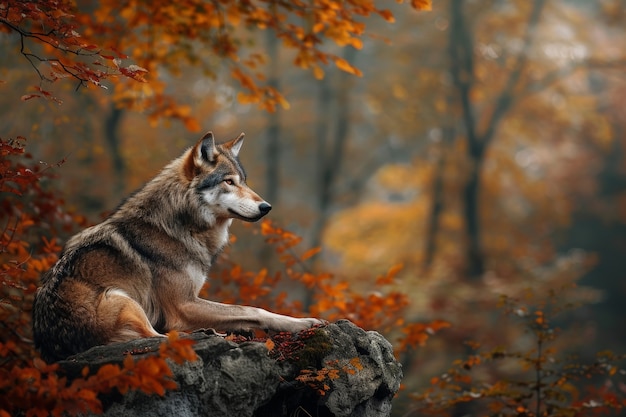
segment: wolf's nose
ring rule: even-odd
[[[268,213],[272,208],[273,207],[269,204],[265,202],[263,202],[258,207],[260,212],[264,215]]]

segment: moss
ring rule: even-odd
[[[297,334],[285,333],[279,333],[271,339],[276,343],[271,355],[277,360],[282,361],[286,360],[292,363],[299,369],[310,367],[318,368],[322,366],[322,359],[332,351],[333,347],[333,343],[331,338],[324,328],[313,328],[301,332]]]
[[[304,346],[298,353],[298,359],[294,363],[299,367],[297,368],[302,369],[308,366],[317,368],[322,366],[322,359],[332,351],[333,347],[333,343],[330,337],[326,331],[322,329],[315,329],[311,336],[307,337],[304,341]]]

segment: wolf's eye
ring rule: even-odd
[[[224,179],[224,181],[226,184],[231,186],[234,185],[234,181],[231,179]]]

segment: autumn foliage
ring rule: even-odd
[[[27,416],[47,416],[76,415],[80,413],[101,413],[103,409],[98,395],[116,391],[123,395],[130,390],[140,390],[147,394],[164,395],[167,390],[177,389],[177,384],[171,379],[172,373],[165,359],[180,363],[189,360],[195,360],[196,355],[191,346],[193,342],[180,338],[176,332],[169,334],[167,341],[160,345],[159,355],[136,360],[131,353],[127,354],[122,365],[108,364],[101,367],[93,375],[89,375],[89,370],[86,366],[82,373],[83,378],[68,379],[60,373],[58,364],[49,365],[38,358],[33,359],[32,366],[22,367],[15,366],[8,372],[2,372],[0,415],[9,415],[21,411]]]
[[[27,416],[87,412],[101,412],[101,405],[97,395],[116,389],[122,393],[131,389],[140,389],[145,392],[163,395],[164,391],[176,387],[164,358],[169,358],[176,361],[193,360],[195,355],[188,342],[178,338],[177,334],[171,334],[167,343],[162,344],[160,356],[135,362],[132,356],[128,355],[123,367],[108,365],[99,369],[95,375],[89,375],[84,371],[84,379],[69,380],[58,372],[58,365],[49,365],[40,360],[32,344],[30,311],[39,276],[53,265],[61,249],[53,236],[66,234],[84,223],[82,217],[69,215],[62,210],[63,202],[56,198],[53,190],[47,190],[43,183],[51,176],[51,167],[33,163],[24,148],[24,137],[13,140],[0,139],[0,152],[2,156],[0,167],[0,186],[3,227],[0,243],[0,363],[0,415],[12,415],[22,410]]]
[[[501,297],[501,307],[506,318],[505,324],[524,327],[528,340],[527,347],[515,346],[489,346],[477,341],[466,341],[469,353],[465,358],[454,361],[451,368],[444,373],[431,379],[429,388],[413,395],[415,401],[414,412],[419,415],[448,415],[455,410],[483,410],[492,416],[589,416],[621,414],[626,404],[623,386],[626,361],[626,355],[604,351],[587,360],[572,353],[566,354],[567,348],[559,342],[561,330],[556,324],[559,315],[573,307],[563,302],[568,292],[568,288],[562,288],[544,297],[531,291],[522,299]]]
[[[25,307],[31,305],[40,275],[54,264],[61,248],[54,236],[67,233],[83,221],[80,217],[73,218],[62,211],[63,204],[55,196],[54,191],[46,190],[42,183],[50,177],[50,168],[33,162],[24,148],[25,142],[24,138],[6,140],[0,138],[0,191],[2,198],[0,205],[2,212],[2,235],[0,235],[0,260],[2,266],[0,270],[0,351],[20,365],[30,363],[35,354],[32,346],[30,332],[30,309]]]
[[[65,234],[84,223],[82,218],[62,212],[63,202],[55,199],[53,191],[46,191],[41,183],[50,176],[50,167],[27,166],[29,156],[24,149],[24,139],[0,141],[3,157],[0,174],[3,198],[2,212],[7,220],[2,234],[0,284],[2,295],[0,307],[2,334],[0,341],[0,395],[0,413],[7,415],[23,410],[28,415],[60,415],[103,411],[98,396],[114,389],[123,394],[132,389],[163,396],[166,390],[177,388],[165,359],[177,362],[196,359],[189,341],[172,332],[161,346],[158,355],[136,360],[130,351],[121,365],[104,365],[92,376],[86,367],[81,378],[70,380],[59,371],[58,365],[43,362],[33,348],[30,330],[30,310],[40,274],[53,265],[60,249],[52,235]],[[296,247],[301,241],[297,236],[266,221],[261,227],[261,232],[280,255],[285,269],[271,273],[264,269],[258,272],[246,271],[236,264],[228,265],[205,289],[211,296],[228,302],[254,304],[291,314],[301,314],[304,308],[300,302],[287,300],[286,292],[272,293],[282,280],[296,282],[313,293],[313,304],[309,306],[310,313],[331,320],[348,317],[363,327],[388,331],[404,328],[401,348],[414,347],[428,339],[427,328],[409,324],[405,328],[404,311],[409,302],[403,294],[393,291],[385,292],[385,286],[391,285],[399,268],[392,268],[386,276],[378,278],[378,291],[366,296],[349,291],[349,283],[337,281],[332,274],[306,272],[305,262],[319,250],[308,250],[298,255]],[[357,372],[361,366],[357,361],[346,364],[327,364],[319,370],[308,370],[300,375],[297,380],[323,394],[327,389],[326,378],[331,380],[340,372]],[[277,342],[281,345],[274,349],[274,342],[268,339],[268,350],[291,360],[298,360],[289,355],[289,350],[298,351],[302,345],[278,336]],[[434,324],[432,329],[437,329],[441,324]]]
[[[92,376],[86,368],[81,378],[70,380],[59,371],[58,365],[45,364],[33,349],[30,337],[29,310],[40,273],[54,263],[59,248],[50,234],[63,234],[83,224],[83,218],[62,212],[62,204],[41,183],[50,176],[51,167],[29,166],[22,140],[1,141],[3,156],[2,171],[3,213],[8,214],[2,237],[2,303],[0,307],[3,330],[0,342],[0,414],[9,415],[21,410],[28,415],[59,415],[102,411],[99,395],[115,389],[122,394],[130,390],[140,390],[149,394],[164,395],[165,390],[177,388],[165,359],[177,362],[196,359],[190,341],[173,332],[162,345],[157,355],[136,360],[130,351],[122,365],[104,365]],[[448,413],[450,409],[467,404],[473,407],[486,407],[492,415],[540,416],[593,414],[600,411],[619,410],[626,404],[617,382],[607,383],[613,379],[623,377],[623,356],[602,352],[593,363],[586,365],[577,358],[564,358],[554,344],[558,339],[558,330],[552,325],[552,316],[561,312],[559,292],[552,292],[550,297],[537,300],[533,295],[522,301],[503,297],[502,306],[508,316],[520,319],[535,343],[524,351],[503,345],[485,349],[478,342],[468,342],[472,352],[466,359],[455,361],[446,373],[431,380],[432,387],[414,395],[416,406],[420,413]],[[216,279],[205,287],[205,293],[224,301],[255,304],[290,314],[301,314],[305,311],[330,320],[348,318],[364,328],[375,329],[391,336],[399,354],[423,345],[432,335],[451,324],[440,320],[429,323],[408,322],[405,317],[410,301],[406,294],[392,289],[401,266],[393,266],[385,275],[371,278],[377,289],[366,295],[351,291],[349,283],[330,273],[309,271],[307,262],[319,249],[299,250],[300,237],[266,220],[258,231],[279,255],[282,269],[277,271],[246,271],[225,257]],[[304,369],[296,380],[323,396],[328,391],[330,382],[341,374],[359,372],[363,365],[356,359],[346,363],[328,363],[317,369]],[[297,361],[303,345],[302,341],[314,335],[314,330],[297,338],[285,333],[265,341],[269,354],[278,355],[275,359]],[[312,294],[308,307],[273,289],[298,285]],[[488,366],[488,381],[483,373],[473,375],[482,366]],[[592,383],[599,375],[602,382],[598,387]],[[46,222],[35,221],[34,213],[40,215]],[[579,385],[581,381],[589,381],[589,388]]]
[[[241,86],[238,98],[241,103],[257,103],[266,110],[273,111],[277,105],[288,107],[286,99],[275,87],[261,84],[266,80],[260,69],[266,59],[258,53],[247,53],[241,38],[241,29],[271,30],[286,48],[294,51],[293,65],[312,72],[318,79],[324,76],[323,66],[333,63],[342,70],[358,76],[361,72],[342,57],[324,50],[324,42],[331,41],[341,47],[348,45],[361,50],[365,24],[360,18],[375,14],[390,22],[394,20],[390,11],[380,7],[373,1],[285,1],[265,0],[252,1],[190,0],[183,6],[169,2],[119,1],[101,1],[93,13],[80,13],[70,1],[25,1],[0,4],[0,30],[18,33],[22,42],[20,52],[35,70],[42,81],[52,82],[69,77],[80,86],[113,87],[118,105],[148,112],[152,120],[171,118],[183,121],[190,130],[199,130],[199,124],[190,114],[190,107],[176,101],[167,91],[167,83],[161,79],[160,74],[178,74],[185,65],[199,66],[210,76],[216,76],[220,71],[218,61]],[[35,86],[32,93],[23,95],[23,101],[38,97],[61,101],[42,86]],[[412,1],[412,6],[418,10],[430,8],[430,0]],[[210,58],[201,52],[200,44],[210,48]]]

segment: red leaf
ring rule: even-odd
[[[144,68],[140,67],[136,65],[131,65],[127,67],[120,67],[119,69],[122,74],[137,81],[144,82],[148,81],[143,77],[149,71]]]
[[[21,98],[22,101],[26,101],[31,99],[33,98],[37,98],[41,97],[40,95],[36,94],[25,94],[27,95],[22,95]]]

